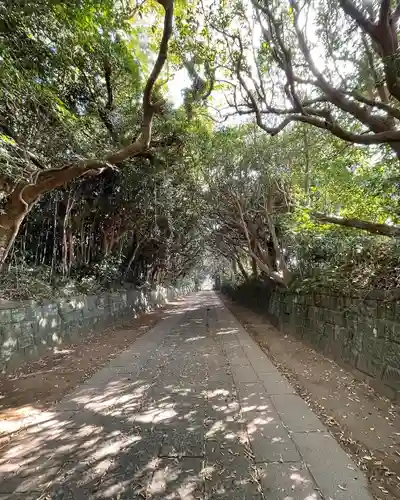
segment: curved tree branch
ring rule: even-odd
[[[390,237],[400,237],[400,226],[396,225],[391,225],[375,223],[370,222],[358,219],[350,218],[343,218],[329,215],[316,212],[318,213],[312,213],[311,217],[322,223],[328,223],[342,226],[352,228],[364,230],[370,233],[382,235]]]
[[[151,138],[151,129],[153,117],[160,109],[164,101],[152,103],[152,91],[166,61],[168,52],[168,43],[172,34],[173,14],[173,0],[157,0],[164,8],[164,28],[158,55],[152,71],[146,83],[143,96],[143,118],[139,137],[131,144],[121,149],[107,154],[102,159],[89,159],[58,169],[51,169],[38,172],[31,182],[19,183],[10,195],[5,207],[4,213],[0,215],[0,227],[1,231],[0,246],[0,263],[4,262],[11,247],[23,219],[37,200],[45,193],[62,186],[73,180],[85,175],[97,175],[110,166],[117,166],[127,159],[143,152],[148,148]]]

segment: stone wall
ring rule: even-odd
[[[84,296],[58,300],[42,304],[33,301],[5,303],[0,306],[0,371],[6,372],[16,368],[26,361],[38,358],[58,346],[70,343],[77,343],[83,340],[88,333],[110,325],[117,320],[132,317],[160,306],[188,290],[179,291],[173,288],[160,288],[156,290],[129,290],[125,292],[113,293],[106,293],[96,296]]]
[[[295,293],[276,288],[272,290],[267,287],[255,289],[253,284],[253,293],[246,287],[237,289],[234,296],[251,307],[268,314],[269,318],[281,331],[289,333],[301,339],[352,370],[355,375],[364,380],[377,390],[392,399],[400,399],[400,291],[386,293],[374,292],[364,296],[345,297],[322,291],[311,293]]]

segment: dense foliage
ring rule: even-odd
[[[98,288],[176,283],[226,273],[237,279],[268,278],[286,286],[330,286],[342,290],[399,287],[399,179],[400,124],[397,27],[400,10],[385,0],[370,2],[368,9],[362,2],[242,1],[233,3],[174,0],[150,0],[143,2],[37,0],[33,2],[0,2],[0,181],[2,210],[0,214],[1,286],[5,297],[23,298],[92,291]]]

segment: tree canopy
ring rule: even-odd
[[[74,287],[107,286],[169,284],[227,272],[239,279],[268,279],[284,285],[331,280],[342,287],[341,275],[352,275],[351,286],[378,287],[380,272],[388,276],[385,286],[398,286],[400,111],[398,39],[399,5],[391,1],[284,1],[240,0],[236,2],[169,0],[79,1],[38,0],[34,2],[3,2],[0,6],[0,257],[4,290],[14,280],[36,280],[52,289],[74,282]]]

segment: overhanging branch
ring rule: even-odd
[[[400,237],[400,226],[396,225],[390,225],[370,222],[358,219],[352,218],[343,218],[329,215],[316,212],[318,213],[311,213],[311,217],[318,221],[318,222],[339,225],[350,228],[360,229],[368,232],[374,234],[386,236],[391,237]]]
[[[18,194],[18,199],[28,205],[34,202],[41,195],[49,191],[60,187],[73,180],[91,172],[98,174],[110,166],[119,165],[124,161],[144,151],[148,148],[151,137],[151,125],[154,114],[158,112],[164,101],[152,103],[152,91],[166,61],[168,52],[168,43],[172,33],[173,13],[173,0],[157,0],[165,9],[164,20],[164,28],[158,55],[152,71],[145,86],[143,97],[143,118],[140,135],[133,143],[119,150],[106,154],[102,159],[88,159],[72,165],[68,165],[59,169],[49,169],[38,173],[31,183],[26,183]],[[12,203],[12,195],[9,202]]]

